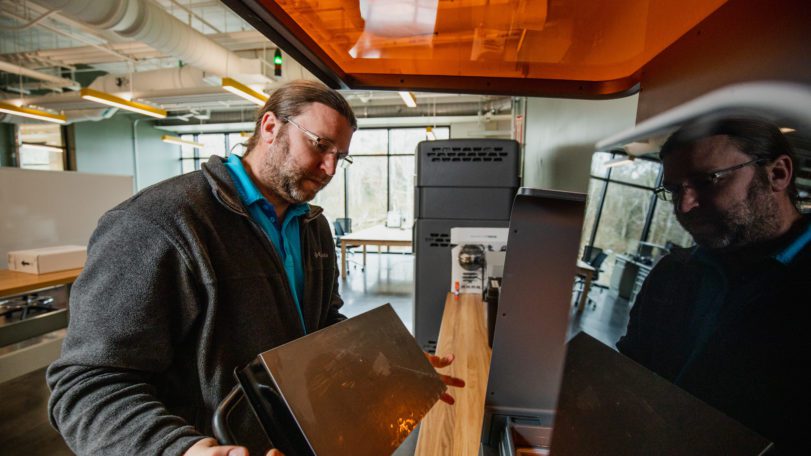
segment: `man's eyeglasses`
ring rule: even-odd
[[[284,117],[283,120],[295,126],[311,141],[312,147],[322,155],[329,154],[334,154],[343,167],[349,166],[353,161],[348,151],[341,151],[333,141],[319,136],[313,132],[303,127],[289,117]]]
[[[668,185],[664,185],[654,189],[654,192],[659,199],[671,202],[678,200],[682,195],[684,188],[688,187],[692,188],[697,192],[707,191],[711,189],[724,177],[738,170],[751,165],[760,166],[769,162],[767,158],[757,158],[752,160],[730,167],[699,175],[689,179],[684,184]]]

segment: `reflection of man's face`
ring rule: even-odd
[[[718,170],[728,168],[752,160],[750,156],[743,153],[725,136],[712,136],[699,141],[690,149],[678,150],[664,159],[664,183],[670,185],[685,184],[679,197],[674,202],[674,209],[678,221],[693,237],[698,244],[708,248],[733,250],[751,243],[767,239],[778,229],[778,220],[776,200],[765,175],[757,165],[743,167],[725,175],[712,184],[697,189],[690,185],[693,180]]]
[[[259,178],[275,193],[289,203],[293,204],[306,202],[312,200],[320,190],[329,183],[337,168],[337,160],[334,153],[323,153],[316,148],[310,138],[296,127],[288,123],[281,123],[278,134],[266,153]],[[314,103],[304,109],[294,120],[305,128],[322,137],[330,140],[343,150],[348,149],[352,133],[352,129],[347,119],[336,111],[320,103]]]

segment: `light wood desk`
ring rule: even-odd
[[[457,400],[453,406],[438,401],[421,422],[415,456],[455,455],[477,455],[479,451],[491,352],[488,343],[485,306],[479,294],[461,294],[457,300],[449,293],[445,304],[437,347],[437,355],[455,354],[456,360],[448,367],[440,370],[441,373],[462,378],[466,383],[465,388],[449,388],[449,393]]]
[[[346,248],[354,246],[362,246],[363,250],[363,264],[365,267],[366,261],[366,245],[378,245],[378,253],[383,246],[401,246],[412,247],[412,229],[389,228],[383,225],[378,225],[366,229],[341,236],[341,278],[346,279]]]
[[[74,269],[42,274],[35,274],[25,273],[4,269],[0,269],[0,296],[4,296],[18,294],[38,289],[54,286],[73,283],[83,269],[81,268]]]
[[[577,274],[584,277],[584,282],[583,289],[580,296],[577,308],[577,312],[580,313],[584,311],[594,274],[596,271],[594,267],[583,261],[577,259]]]

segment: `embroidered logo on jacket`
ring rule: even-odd
[[[314,252],[314,256],[319,259],[324,259],[329,258],[329,254],[326,252],[316,252],[318,251]]]

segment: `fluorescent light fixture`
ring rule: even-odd
[[[628,165],[633,163],[634,159],[634,156],[624,156],[609,160],[604,163],[604,166],[607,168],[619,167]]]
[[[81,98],[103,104],[134,112],[160,119],[167,118],[167,111],[162,109],[145,104],[132,101],[100,91],[88,88],[84,88],[80,90]]]
[[[415,95],[411,92],[405,91],[402,91],[398,92],[401,97],[406,105],[410,108],[413,108],[417,106]]]
[[[793,128],[789,127],[782,127],[779,129],[782,133],[786,134],[791,133],[797,131]]]
[[[224,77],[222,80],[222,88],[236,95],[254,103],[260,106],[263,106],[269,97],[262,93],[258,92],[243,84],[229,77]]]
[[[61,124],[67,123],[67,119],[66,116],[28,107],[19,107],[12,104],[4,103],[0,102],[0,112],[23,117],[50,122]]]
[[[172,144],[183,146],[189,146],[197,148],[204,148],[204,144],[197,142],[183,139],[179,137],[175,136],[167,135],[163,135],[161,138],[162,141]]]
[[[426,136],[427,140],[432,140],[430,141],[436,140],[436,136],[434,132],[433,133],[433,128],[429,126],[430,127],[426,127]]]
[[[32,143],[26,143],[24,142],[20,144],[22,148],[41,150],[52,152],[57,152],[59,153],[64,152],[64,149],[60,147],[51,145]]]

